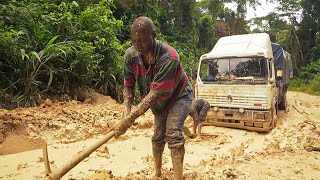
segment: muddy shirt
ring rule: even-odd
[[[202,99],[197,99],[199,100],[193,100],[191,105],[190,112],[190,116],[196,121],[204,121],[206,117],[207,113],[210,108],[210,104],[206,101]]]
[[[143,63],[142,55],[137,52],[133,46],[127,49],[124,58],[125,58],[124,81],[124,86],[130,87],[134,87],[136,82],[137,83],[141,98],[142,99],[148,94],[150,90],[154,91],[158,95],[159,95],[155,103],[151,105],[151,109],[156,112],[160,113],[164,110],[168,110],[173,103],[178,99],[185,96],[193,93],[192,89],[187,76],[183,69],[182,65],[180,61],[179,56],[175,49],[168,45],[160,42],[161,41],[156,41],[154,52],[155,58],[154,56],[155,61],[151,65],[147,66]]]

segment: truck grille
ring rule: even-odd
[[[267,90],[269,87],[265,85],[248,86],[244,85],[231,86],[231,85],[225,86],[227,85],[207,85],[201,84],[197,90],[197,99],[203,99],[207,100],[210,104],[212,106],[224,107],[231,108],[237,108],[260,109],[267,109],[270,104],[271,100],[268,100],[268,94],[269,90]]]
[[[224,95],[225,96],[213,96],[215,97],[203,95],[199,95],[198,98],[201,99],[205,99],[209,102],[211,106],[219,106],[238,107],[266,107],[267,105],[267,97],[265,96],[233,96],[230,95],[229,97]],[[231,96],[231,100],[230,101],[230,96]]]

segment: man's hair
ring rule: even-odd
[[[151,31],[155,32],[155,27],[153,22],[149,17],[141,16],[137,18],[136,18],[133,23],[131,27],[131,31],[129,32],[132,32],[134,27],[138,28],[136,30],[135,28],[136,32],[138,29],[138,31],[143,30],[153,30]],[[135,27],[138,26],[140,27]]]

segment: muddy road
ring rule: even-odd
[[[288,110],[278,112],[278,120],[276,128],[268,133],[259,133],[235,129],[210,126],[203,127],[203,136],[201,140],[193,139],[186,139],[186,151],[184,167],[184,179],[298,179],[320,179],[320,97],[296,92],[288,92]],[[41,106],[32,108],[21,108],[10,111],[0,108],[0,179],[43,179],[45,175],[45,169],[42,156],[41,144],[47,141],[50,164],[52,169],[60,167],[69,161],[73,156],[96,142],[116,122],[121,118],[122,106],[109,97],[101,96],[95,101],[80,102],[76,101],[54,103],[49,100],[45,101]],[[125,135],[121,136],[118,140],[112,139],[67,173],[62,179],[151,179],[153,171],[151,144],[153,117],[149,110],[147,113],[136,120],[137,124],[129,129]],[[166,146],[163,158],[163,179],[172,179],[170,151]]]

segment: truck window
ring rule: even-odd
[[[268,72],[266,59],[263,57],[245,57],[241,58],[234,58],[216,59],[212,59],[202,60],[200,66],[200,73],[199,73],[201,80],[205,82],[216,81],[233,81],[250,79],[255,80],[266,80]]]
[[[216,76],[217,76],[218,72],[218,68],[217,63],[216,61],[203,61],[205,62],[201,63],[200,70],[200,78],[204,81],[214,81]]]
[[[268,65],[269,69],[269,78],[272,78],[272,65],[270,61],[269,62],[269,67]]]

